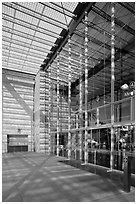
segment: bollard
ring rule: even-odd
[[[131,182],[131,160],[130,156],[125,155],[124,160],[124,184],[123,188],[124,186],[124,191],[129,192],[130,192]]]

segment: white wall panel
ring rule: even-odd
[[[33,151],[33,88],[34,80],[33,82],[34,77],[30,77],[26,75],[25,74],[25,79],[23,76],[22,79],[20,73],[12,71],[4,70],[3,68],[2,79],[3,90],[2,111],[2,131],[3,135],[2,144],[3,152],[7,152],[7,135],[10,134],[24,134],[28,135],[28,141],[29,145],[28,147],[29,151]],[[17,82],[18,80],[18,84],[16,84]]]

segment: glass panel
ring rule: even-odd
[[[100,149],[109,150],[111,149],[111,130],[108,128],[103,128],[105,129],[100,129]]]
[[[118,122],[129,121],[131,116],[131,108],[130,103],[131,105],[130,101],[131,100],[127,101],[117,104],[114,105],[114,118],[115,122]]]
[[[123,121],[127,120],[130,120],[130,107],[131,109],[130,105],[130,101],[127,101],[121,104],[121,120]]]
[[[76,115],[74,114],[72,115],[71,116],[71,129],[76,128]]]
[[[124,162],[125,152],[129,157],[130,155],[131,163],[131,172],[134,173],[135,173],[135,156],[134,152],[135,148],[135,142],[134,127],[132,126],[120,126],[122,127],[115,128],[115,132],[114,147],[114,169],[120,170],[123,171],[124,166]]]
[[[79,112],[78,117],[78,127],[83,127],[83,117],[82,119],[83,115],[82,113],[80,114]]]
[[[109,105],[110,106],[106,106],[99,108],[99,123],[102,124],[106,124],[111,122],[111,106]]]
[[[97,165],[104,166],[110,168],[110,151],[104,150],[106,151],[98,151],[97,149],[96,156],[96,163]]]
[[[110,142],[111,144],[110,135],[110,129],[106,128],[102,129],[96,130],[92,130],[92,136],[91,143],[87,144],[89,145],[88,162],[91,163],[96,164],[101,166],[110,167]]]
[[[85,127],[85,113],[83,113],[83,127]]]
[[[85,131],[82,131],[82,161],[84,161],[84,156],[85,144]]]
[[[75,155],[76,143],[76,135],[77,134],[73,133],[71,135],[71,158],[74,159],[75,159]]]
[[[133,100],[132,103],[132,121],[135,121],[135,97],[131,99]]]
[[[91,126],[95,126],[97,123],[97,110],[93,110],[90,112],[88,112],[88,124],[91,128]]]

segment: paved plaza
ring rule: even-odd
[[[16,153],[12,154],[3,154],[2,161],[3,159],[2,169],[2,201],[5,202],[135,202],[135,188],[133,187],[131,188],[131,192],[129,193],[124,192],[121,188],[110,180],[101,176],[70,166],[62,162],[66,158],[60,157],[50,156],[40,153]]]

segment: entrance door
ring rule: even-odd
[[[7,148],[8,152],[21,152],[28,151],[28,135],[16,134],[18,135],[10,134],[8,135],[7,136]]]

